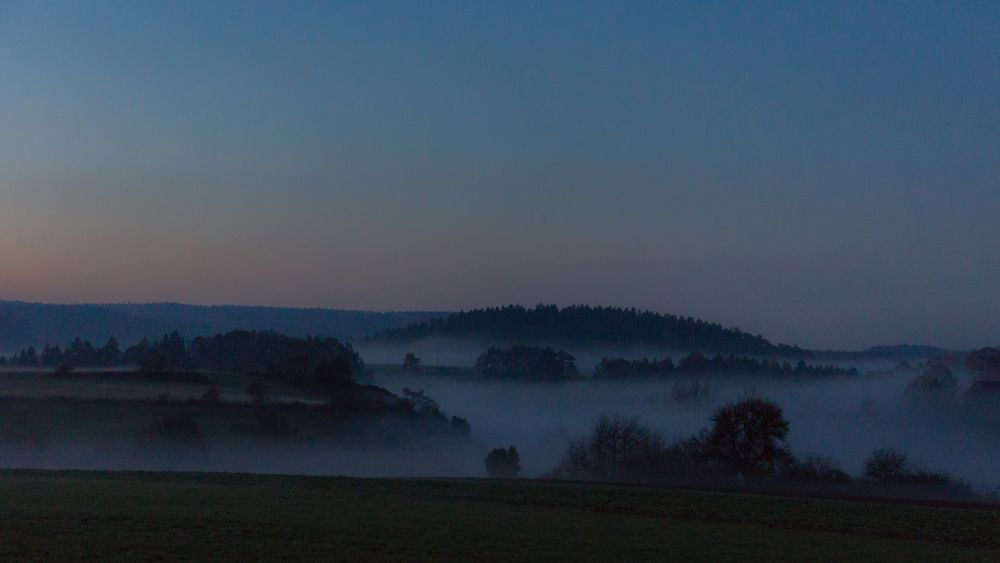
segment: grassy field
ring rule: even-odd
[[[732,494],[661,488],[539,482],[498,482],[467,480],[388,480],[212,474],[0,471],[0,558],[7,560],[179,560],[202,559],[243,560],[517,560],[784,560],[807,561],[884,560],[994,560],[1000,558],[999,511]]]

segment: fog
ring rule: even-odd
[[[423,389],[447,415],[465,417],[473,429],[470,441],[422,433],[412,422],[393,427],[394,422],[374,418],[357,421],[339,434],[310,439],[309,422],[297,422],[305,432],[292,440],[254,440],[233,436],[230,426],[234,420],[207,422],[202,442],[196,447],[142,441],[143,426],[166,415],[151,405],[140,409],[145,421],[117,419],[101,407],[52,422],[29,406],[2,403],[0,467],[194,470],[391,477],[485,477],[483,459],[491,448],[514,446],[520,451],[524,477],[537,477],[554,468],[571,440],[585,436],[601,414],[634,415],[663,434],[669,443],[707,428],[714,408],[728,401],[751,395],[778,402],[790,423],[789,444],[796,456],[821,455],[832,459],[853,476],[861,475],[864,460],[877,448],[897,448],[916,465],[989,487],[1000,487],[1000,424],[977,417],[960,404],[919,407],[904,399],[904,389],[921,370],[876,372],[892,362],[883,360],[859,366],[864,374],[855,376],[805,377],[790,380],[734,376],[672,377],[656,382],[600,382],[585,379],[561,383],[516,383],[480,380],[471,375],[441,376],[430,366],[417,376],[377,365],[379,361],[397,363],[405,350],[414,350],[432,365],[439,353],[443,364],[470,366],[486,345],[442,341],[404,347],[363,347],[370,366],[374,366],[374,383],[400,395],[404,388]],[[195,401],[204,388],[193,385],[128,387],[126,383],[54,382],[38,374],[12,374],[0,381],[6,397],[76,396],[83,400],[151,399],[168,390],[180,406]],[[680,401],[670,396],[675,383],[706,383],[711,393],[699,401]],[[225,405],[246,403],[242,385],[221,389]],[[586,367],[607,353],[607,348],[578,353]],[[653,350],[632,349],[625,357],[664,357]],[[960,392],[973,382],[967,374],[958,373]],[[303,398],[275,394],[281,403]]]
[[[413,353],[422,359],[424,366],[460,366],[473,367],[477,358],[492,346],[498,347],[513,344],[487,340],[458,339],[450,338],[428,338],[408,343],[379,343],[363,342],[354,346],[368,364],[400,364],[407,353]],[[603,358],[625,358],[629,359],[660,358],[669,355],[676,360],[688,354],[691,350],[672,350],[657,346],[641,345],[623,345],[609,344],[599,345],[550,342],[538,344],[567,352],[574,356],[577,368],[584,373],[589,373]],[[890,361],[873,362],[870,367],[891,367],[895,363]]]
[[[767,378],[726,377],[702,378],[719,392],[715,399],[699,405],[679,404],[668,397],[677,378],[651,383],[579,381],[559,384],[532,384],[491,382],[420,375],[377,375],[378,384],[396,392],[405,387],[420,387],[436,399],[444,410],[467,417],[475,439],[495,447],[514,445],[520,451],[525,474],[533,477],[552,469],[571,440],[585,435],[593,421],[603,413],[639,416],[648,425],[662,431],[668,441],[684,438],[708,426],[711,413],[719,404],[751,394],[778,402],[790,423],[789,442],[796,456],[822,455],[833,459],[854,476],[861,474],[864,461],[875,449],[890,447],[903,451],[915,464],[931,470],[942,471],[980,485],[1000,486],[1000,431],[973,417],[959,407],[938,409],[913,407],[903,399],[904,389],[916,374],[912,372],[806,379],[788,382]],[[960,378],[962,391],[972,381]]]

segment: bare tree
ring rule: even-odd
[[[718,408],[712,416],[713,425],[706,440],[709,455],[720,462],[731,471],[748,476],[770,475],[790,464],[793,458],[785,442],[789,428],[788,422],[784,419],[782,409],[772,402],[756,398],[749,398]]]
[[[587,463],[596,474],[595,477],[604,479],[619,480],[622,476],[622,470],[628,462],[637,458],[655,453],[663,448],[663,436],[642,425],[637,417],[629,417],[618,415],[603,415],[593,426],[590,437],[586,444],[586,453]],[[582,452],[570,453],[579,457]]]

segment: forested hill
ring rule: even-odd
[[[407,342],[429,337],[476,338],[523,344],[552,343],[646,345],[729,353],[805,355],[805,351],[795,347],[773,344],[763,337],[702,320],[652,312],[609,307],[573,306],[560,309],[553,305],[540,305],[533,308],[510,306],[465,311],[385,331],[369,340],[377,342]]]
[[[124,345],[134,344],[145,337],[154,338],[176,331],[191,336],[204,336],[238,330],[275,331],[295,337],[313,336],[338,338],[343,341],[356,342],[380,331],[423,321],[444,313],[416,312],[383,313],[364,311],[235,306],[198,306],[169,303],[147,304],[95,304],[61,305],[7,301],[0,301],[0,351],[9,353],[31,346],[40,348],[46,344],[66,343],[77,337],[95,342],[103,342],[113,335]]]

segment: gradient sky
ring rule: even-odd
[[[1000,343],[1000,2],[355,2],[0,2],[0,298],[61,302],[170,301],[378,309],[454,309],[506,303],[612,304],[699,316],[809,347],[854,347],[903,341],[965,347]]]

